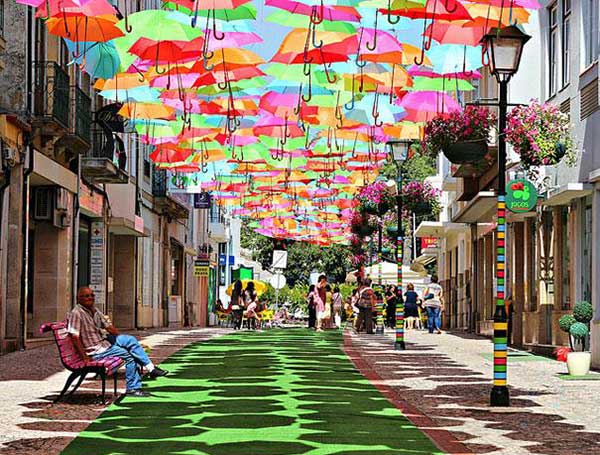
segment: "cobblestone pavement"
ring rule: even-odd
[[[346,350],[360,370],[368,377],[421,428],[429,429],[428,433],[442,448],[454,446],[454,450],[444,450],[448,453],[485,453],[491,455],[543,454],[548,455],[600,454],[600,380],[564,380],[558,375],[566,372],[566,364],[549,359],[522,355],[518,350],[509,357],[508,375],[512,406],[508,408],[489,408],[489,396],[491,388],[492,364],[491,358],[492,344],[490,340],[465,334],[446,334],[438,335],[414,330],[407,332],[407,351],[393,351],[393,333],[383,336],[346,333]]]
[[[92,380],[86,381],[68,402],[52,403],[64,385],[68,372],[61,366],[55,343],[22,352],[16,352],[0,357],[0,455],[49,455],[58,454],[77,434],[88,426],[116,397],[112,397],[112,380],[107,381],[107,405],[101,404],[98,399],[101,382]],[[151,348],[150,356],[154,363],[158,363],[173,353],[192,342],[201,341],[229,332],[229,329],[202,329],[176,330],[167,329],[135,332],[128,332],[138,337],[143,343]],[[122,370],[118,381],[120,393],[124,392],[124,380]]]

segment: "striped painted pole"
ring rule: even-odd
[[[376,312],[377,310],[376,322],[377,326],[376,327],[376,334],[382,334],[384,333],[383,314],[383,295],[381,292],[381,288],[380,290],[380,296],[377,298],[376,303]]]
[[[402,209],[402,200],[401,196],[402,190],[402,168],[400,163],[397,168],[397,235],[396,244],[397,266],[397,288],[396,311],[396,319],[395,350],[405,350],[404,329],[404,307],[402,287],[403,287],[402,267],[403,261],[403,242]]]
[[[493,341],[494,345],[493,384],[490,396],[490,406],[509,406],[509,393],[507,385],[507,348],[508,344],[507,331],[508,324],[505,303],[505,292],[506,288],[505,277],[506,255],[506,184],[505,180],[506,174],[506,144],[504,135],[500,133],[498,143],[498,172],[496,250],[496,307],[494,315],[494,328]],[[499,100],[499,131],[504,131],[506,127],[507,101],[507,87],[508,81],[500,81]]]

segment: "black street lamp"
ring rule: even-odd
[[[482,38],[482,43],[488,55],[490,71],[496,78],[499,84],[498,147],[498,179],[497,202],[496,255],[496,309],[494,315],[494,333],[493,337],[494,347],[493,385],[490,397],[490,406],[509,406],[509,393],[507,385],[507,365],[508,325],[505,304],[505,263],[506,245],[505,241],[506,227],[506,208],[505,204],[506,188],[505,176],[506,172],[506,145],[504,133],[506,126],[508,101],[507,90],[510,79],[518,70],[524,45],[531,38],[515,25],[500,29],[496,27]]]
[[[386,151],[393,159],[396,164],[397,172],[396,180],[397,190],[396,203],[397,201],[397,230],[396,245],[397,267],[397,289],[398,295],[396,309],[396,325],[395,350],[405,350],[404,331],[404,306],[402,288],[403,239],[402,214],[402,169],[403,163],[407,160],[409,150],[412,144],[411,140],[399,140],[397,141],[388,141],[386,144]]]

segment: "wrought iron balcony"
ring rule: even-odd
[[[129,176],[126,169],[126,161],[125,156],[120,156],[115,162],[115,151],[117,148],[114,141],[114,137],[110,131],[105,132],[101,129],[95,128],[91,130],[92,144],[82,158],[82,172],[85,177],[95,183],[110,183],[114,184],[125,183],[129,182]]]
[[[169,179],[167,170],[163,169],[154,169],[152,175],[152,191],[154,198],[156,208],[169,217],[176,219],[186,219],[189,214],[189,207],[181,200],[174,195],[170,195],[168,189],[168,181]]]
[[[69,100],[70,96],[69,77],[68,73],[56,62],[52,61],[35,61],[34,66],[34,114],[38,124],[42,122],[46,134],[52,134],[56,129],[68,130],[70,113],[69,110],[70,105]]]
[[[91,105],[91,98],[77,86],[72,86],[71,107],[72,120],[70,127],[70,134],[75,136],[80,139],[89,147],[91,144],[91,124],[92,120]]]

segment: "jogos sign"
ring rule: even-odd
[[[521,213],[531,211],[536,205],[538,196],[536,188],[530,181],[523,179],[508,181],[506,188],[506,208],[514,213]]]

